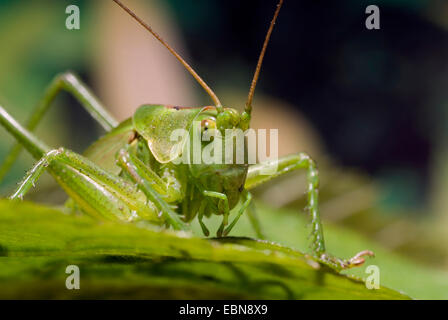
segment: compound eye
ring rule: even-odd
[[[201,125],[202,131],[205,131],[211,129],[216,129],[216,121],[213,119],[205,119],[201,121]]]

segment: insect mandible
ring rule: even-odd
[[[191,132],[193,121],[200,121],[202,130],[217,130],[224,133],[225,129],[236,129],[247,130],[250,126],[253,97],[266,49],[283,1],[279,1],[265,38],[255,71],[245,107],[241,113],[235,109],[224,107],[216,95],[198,74],[148,25],[118,0],[113,0],[156,38],[191,74],[213,100],[214,106],[193,108],[162,105],[142,105],[131,118],[120,123],[113,118],[81,80],[71,72],[58,75],[48,87],[24,128],[0,106],[0,124],[18,141],[0,168],[0,180],[14,162],[23,147],[38,161],[27,174],[10,199],[22,199],[46,169],[70,197],[71,204],[82,212],[99,219],[130,222],[143,220],[159,225],[165,225],[176,230],[188,230],[188,223],[197,217],[205,236],[209,236],[209,231],[202,219],[213,214],[222,216],[222,222],[217,232],[218,237],[227,236],[243,213],[247,213],[258,237],[263,238],[260,225],[257,219],[250,190],[259,185],[291,171],[302,169],[307,170],[307,207],[311,216],[311,244],[312,254],[322,261],[340,268],[350,268],[364,263],[364,256],[372,256],[373,252],[366,250],[346,260],[332,256],[326,252],[322,225],[320,219],[318,201],[319,178],[315,162],[306,153],[298,153],[272,161],[250,165],[246,163],[218,164],[176,164],[174,160],[189,150],[184,147],[189,145],[185,139],[176,142],[169,138],[174,129],[182,129]],[[72,94],[89,113],[108,133],[95,142],[81,155],[65,148],[52,149],[36,137],[32,132],[50,107],[53,100],[60,91],[66,91]],[[267,175],[263,173],[273,165],[275,173]]]

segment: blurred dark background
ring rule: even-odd
[[[296,106],[316,127],[329,153],[343,165],[357,167],[379,178],[390,188],[396,188],[403,198],[395,200],[406,206],[422,206],[428,198],[433,152],[444,143],[443,135],[447,128],[446,101],[448,35],[445,28],[431,19],[430,10],[435,10],[438,1],[285,1],[264,65],[258,90],[273,96],[279,96]],[[171,4],[193,60],[198,61],[212,83],[232,80],[247,89],[263,38],[275,6],[275,1],[196,1],[194,7],[183,1],[171,0]],[[366,17],[365,8],[375,2],[381,9],[381,30],[368,30],[364,26]],[[271,116],[275,116],[275,106],[272,105]],[[235,79],[235,69],[240,71]]]

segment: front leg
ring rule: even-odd
[[[239,219],[246,210],[250,204],[252,200],[252,195],[248,192],[245,189],[242,196],[244,198],[242,205],[239,210],[236,216],[229,226],[224,230],[223,235],[226,237],[238,221]]]
[[[332,256],[326,253],[323,229],[320,217],[318,201],[319,189],[319,180],[318,171],[315,163],[306,153],[300,153],[292,155],[276,160],[258,164],[249,167],[248,174],[245,185],[245,189],[251,189],[274,178],[294,170],[303,169],[307,169],[307,182],[308,186],[307,191],[307,209],[310,213],[311,217],[311,227],[312,225],[311,236],[312,241],[311,246],[314,256],[336,267],[344,269],[360,265],[364,263],[364,256],[373,256],[372,252],[367,250],[359,253],[352,258],[347,260],[340,259]],[[269,175],[262,174],[265,172],[275,172]]]
[[[221,200],[224,203],[223,220],[217,232],[217,236],[220,237],[223,235],[224,229],[225,227],[228,223],[228,219],[230,212],[230,210],[227,195],[223,193],[213,191],[203,190],[202,192],[204,196]]]
[[[180,217],[165,200],[161,194],[155,190],[152,182],[155,181],[151,178],[152,172],[145,164],[126,149],[121,149],[117,155],[117,164],[122,168],[124,173],[131,179],[146,196],[148,200],[152,202],[157,208],[165,220],[170,225],[176,230],[188,230],[188,226],[182,221]]]
[[[223,220],[217,232],[217,237],[227,236],[233,228],[239,219],[246,210],[250,204],[252,200],[252,195],[248,191],[244,190],[242,196],[243,202],[236,215],[236,216],[227,228],[226,227],[230,213],[230,211],[228,203],[228,199],[226,195],[222,193],[204,190],[202,195],[209,197],[216,198],[224,201],[224,207]],[[206,202],[203,202],[199,211],[199,221],[205,235],[208,236],[208,230],[204,225],[202,221],[203,215],[203,204]],[[259,229],[256,229],[257,235],[261,236],[261,232],[259,232]]]

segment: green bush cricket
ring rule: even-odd
[[[190,153],[186,139],[175,142],[170,140],[171,133],[176,129],[193,130],[193,121],[201,122],[201,130],[217,130],[224,133],[225,129],[236,129],[247,130],[250,125],[254,92],[268,43],[283,1],[279,1],[265,39],[250,88],[245,108],[242,113],[232,108],[223,107],[217,96],[195,71],[149,26],[118,0],[113,0],[147,30],[177,58],[209,95],[215,106],[194,108],[163,105],[142,105],[130,119],[118,124],[80,79],[71,72],[58,75],[48,87],[25,127],[21,126],[0,105],[0,124],[18,141],[0,168],[0,179],[11,167],[23,147],[38,161],[30,170],[10,199],[22,199],[46,169],[70,197],[70,203],[79,210],[96,218],[117,221],[145,221],[179,230],[188,230],[188,223],[197,217],[204,234],[208,236],[209,232],[202,219],[213,214],[222,216],[222,222],[217,232],[218,237],[227,236],[243,213],[247,213],[258,237],[263,238],[260,225],[257,219],[250,190],[263,183],[293,170],[306,169],[308,186],[307,197],[312,226],[311,237],[312,254],[319,259],[340,269],[358,266],[365,262],[363,256],[373,256],[371,251],[362,251],[347,261],[326,254],[323,232],[319,214],[318,199],[318,173],[315,162],[303,152],[275,160],[251,165],[247,163],[217,164],[176,164],[174,160],[186,152]],[[36,137],[32,132],[48,110],[55,97],[61,90],[71,93],[99,124],[106,130],[107,134],[95,142],[81,155],[64,148],[52,149]],[[271,167],[275,167],[274,174],[262,174]],[[232,209],[236,210],[230,223]]]

